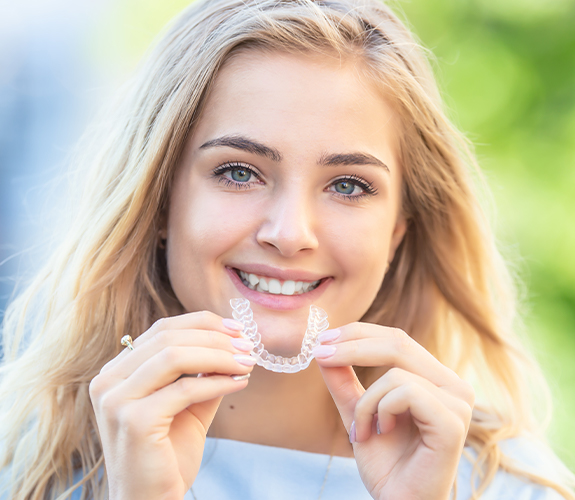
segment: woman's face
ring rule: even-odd
[[[351,63],[325,57],[250,52],[240,53],[223,65],[193,135],[189,140],[173,184],[166,229],[169,277],[175,294],[187,311],[210,310],[224,317],[231,317],[230,298],[243,297],[249,299],[265,346],[272,354],[290,356],[299,353],[311,303],[326,310],[331,328],[359,320],[372,303],[382,283],[387,266],[404,234],[405,222],[399,214],[401,175],[398,159],[398,121],[390,107],[369,82],[361,79]]]

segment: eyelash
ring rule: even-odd
[[[223,183],[227,187],[234,187],[239,190],[248,188],[254,183],[250,182],[238,182],[224,176],[225,173],[240,169],[248,172],[258,179],[260,179],[259,174],[247,164],[236,162],[228,162],[218,166],[212,171],[212,176],[217,179],[219,183]],[[379,192],[372,183],[354,174],[344,176],[333,180],[330,186],[343,182],[348,182],[361,188],[364,192],[358,195],[350,195],[342,193],[332,192],[336,195],[350,201],[358,201],[366,197],[375,195]]]
[[[245,170],[257,178],[260,178],[257,172],[247,164],[236,162],[225,163],[218,166],[212,171],[212,176],[217,179],[219,183],[223,183],[227,187],[234,187],[239,190],[249,188],[254,182],[245,182],[243,183],[235,181],[224,176],[223,174],[236,170]]]

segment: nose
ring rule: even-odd
[[[293,189],[293,191],[275,195],[266,206],[266,212],[263,216],[263,221],[257,232],[256,239],[260,245],[276,249],[283,257],[291,257],[304,250],[315,250],[318,246],[318,240],[316,232],[317,218],[312,200]]]

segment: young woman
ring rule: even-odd
[[[9,307],[4,326],[5,357],[1,384],[2,466],[6,498],[215,499],[353,498],[446,500],[450,498],[573,499],[571,475],[538,435],[532,397],[539,373],[513,333],[513,290],[473,191],[474,163],[465,142],[445,118],[429,67],[410,35],[388,8],[377,1],[208,0],[195,3],[175,21],[151,54],[85,158],[91,167],[75,225],[38,279]],[[326,310],[331,329],[321,333],[311,366],[297,373],[275,373],[255,365],[254,344],[242,336],[243,325],[232,319],[231,299],[248,298],[266,351],[288,358],[299,354],[311,304]]]

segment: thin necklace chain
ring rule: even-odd
[[[337,433],[338,426],[336,421],[334,432],[332,438],[332,445],[329,459],[326,471],[323,480],[319,495],[317,500],[321,500],[325,487],[330,470],[332,463],[334,455],[335,443],[335,437]],[[198,500],[193,490],[193,486],[191,486],[190,491],[194,500]]]

